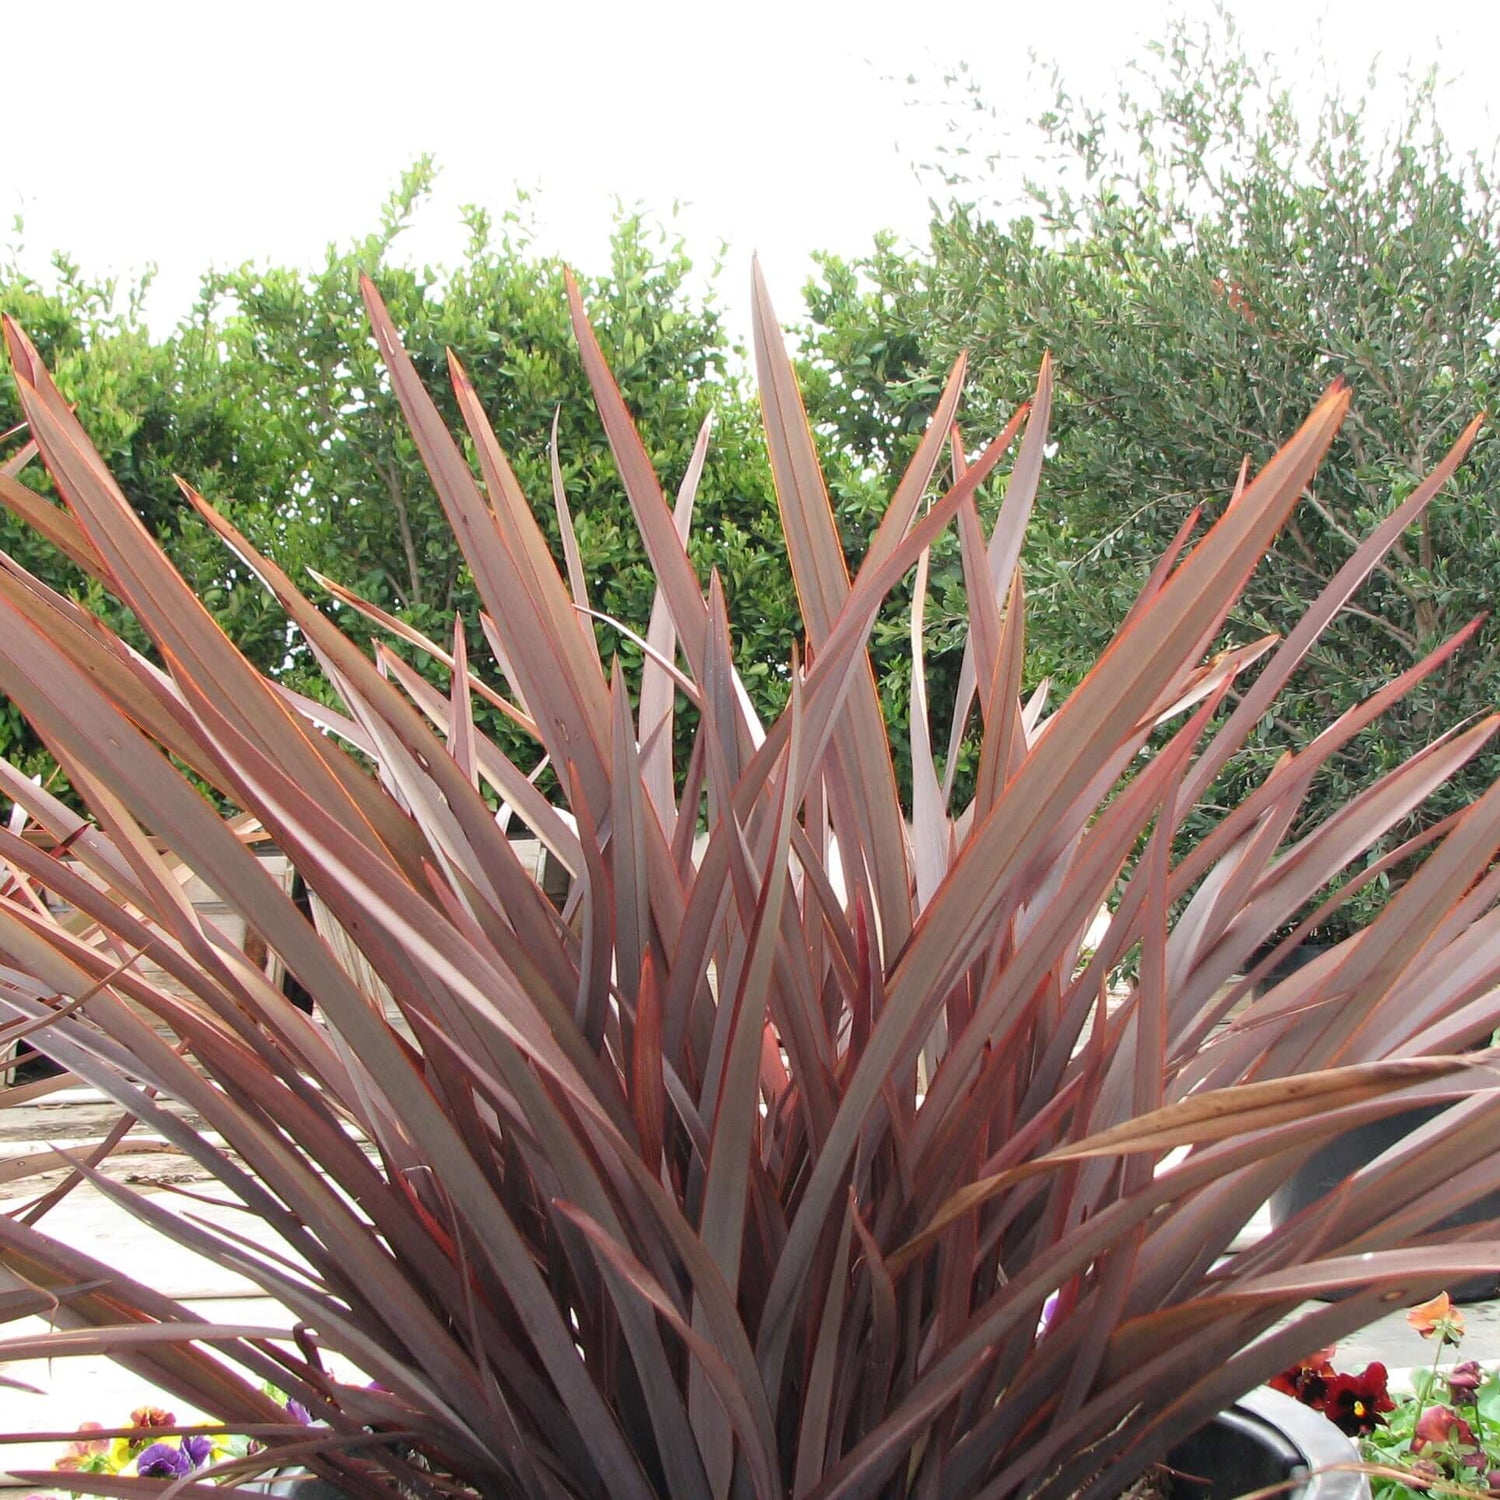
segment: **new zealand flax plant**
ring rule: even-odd
[[[1500,1098],[1488,1051],[1465,1052],[1500,1024],[1500,789],[1378,860],[1368,852],[1494,734],[1495,719],[1459,726],[1311,829],[1296,820],[1320,766],[1464,645],[1464,631],[1333,724],[1191,842],[1178,834],[1334,615],[1462,460],[1476,430],[1369,536],[1287,639],[1209,654],[1248,577],[1312,479],[1350,400],[1339,384],[1195,542],[1186,527],[1095,668],[1049,717],[1023,691],[1021,536],[1038,487],[1053,385],[1045,366],[1030,404],[971,462],[955,430],[963,362],[851,578],[778,325],[757,280],[753,322],[767,442],[806,632],[782,715],[761,724],[736,673],[721,585],[700,580],[685,549],[701,452],[669,504],[573,293],[579,350],[659,584],[637,682],[602,660],[567,522],[560,569],[457,358],[450,367],[469,447],[444,428],[372,286],[364,294],[394,390],[483,597],[493,663],[396,631],[453,672],[445,696],[382,643],[371,657],[189,488],[202,517],[265,582],[325,669],[339,709],[295,697],[249,667],[139,523],[19,328],[5,330],[31,433],[66,510],[5,477],[6,500],[130,610],[152,647],[140,652],[8,559],[0,567],[0,686],[43,736],[90,811],[86,820],[10,769],[0,773],[20,813],[1,834],[0,1013],[22,1035],[200,1163],[244,1211],[243,1235],[169,1209],[100,1173],[101,1147],[74,1176],[266,1289],[295,1326],[216,1326],[45,1233],[52,1194],[0,1220],[5,1315],[46,1312],[57,1331],[0,1344],[0,1357],[102,1350],[267,1445],[259,1462],[306,1463],[356,1496],[456,1493],[597,1500],[1110,1494],[1239,1394],[1383,1311],[1500,1262],[1491,1227],[1435,1229],[1454,1208],[1500,1186]],[[928,548],[956,526],[971,617],[953,722],[980,744],[972,800],[962,807],[936,767],[921,651]],[[1333,1134],[1423,1099],[1447,1112],[1250,1250],[1223,1257],[1272,1187]],[[912,722],[884,724],[865,644],[888,592],[914,572]],[[1406,874],[1374,923],[1261,995],[1251,986],[1323,911],[1389,871]],[[309,1018],[182,899],[178,859],[238,911],[315,999]],[[368,963],[349,969],[252,852],[270,837]],[[558,788],[552,801],[474,725],[476,692],[535,736]],[[521,865],[496,814],[514,808],[572,877],[560,912]],[[1019,439],[990,535],[975,498]],[[127,1496],[152,1483],[75,1473],[70,1490]],[[893,767],[892,737],[910,737],[910,829]],[[292,1430],[263,1381],[301,1402],[319,1427]],[[690,716],[692,755],[674,765],[674,714]],[[329,1350],[374,1382],[335,1379]],[[137,972],[140,954],[171,978],[170,992]]]

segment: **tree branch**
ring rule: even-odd
[[[386,483],[389,497],[396,512],[402,547],[409,575],[407,594],[407,607],[421,607],[425,602],[422,589],[420,566],[411,525],[409,511],[398,471],[390,464],[381,464],[380,471]]]

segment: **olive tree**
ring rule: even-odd
[[[1378,136],[1368,101],[1331,96],[1310,114],[1226,33],[1176,27],[1108,109],[1091,109],[1058,85],[1052,106],[1037,119],[1037,155],[1024,211],[1003,213],[986,195],[988,106],[967,78],[955,74],[955,148],[938,163],[955,195],[932,221],[929,244],[914,252],[884,238],[858,264],[827,260],[807,299],[821,372],[816,413],[850,451],[873,461],[902,451],[932,403],[935,376],[960,347],[973,359],[981,431],[1019,398],[1044,348],[1057,359],[1056,453],[1038,509],[1039,538],[1028,580],[1033,673],[1072,677],[1114,629],[1155,557],[1195,505],[1213,512],[1228,501],[1243,457],[1258,465],[1285,439],[1334,376],[1352,382],[1355,414],[1233,624],[1241,639],[1286,628],[1369,528],[1417,484],[1472,415],[1494,405],[1500,313],[1500,210],[1483,160],[1462,155],[1440,129],[1441,91],[1431,78],[1411,88],[1397,126]],[[1483,435],[1462,473],[1355,598],[1304,668],[1240,773],[1370,691],[1490,605],[1500,566],[1500,444]],[[1320,806],[1454,724],[1493,705],[1500,654],[1500,624],[1488,623],[1465,654],[1330,768]],[[1495,773],[1487,764],[1426,811],[1435,818]]]

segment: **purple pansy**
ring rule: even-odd
[[[164,1441],[153,1443],[143,1450],[136,1459],[136,1470],[139,1477],[167,1479],[181,1478],[188,1475],[208,1461],[211,1451],[211,1439],[205,1435],[199,1434],[181,1437],[176,1443]]]
[[[210,1459],[212,1451],[212,1439],[206,1434],[184,1435],[181,1439],[182,1448],[187,1454],[194,1469],[203,1467]]]
[[[194,1466],[191,1458],[180,1443],[157,1442],[150,1445],[139,1454],[136,1461],[137,1474],[141,1477],[168,1479],[181,1477],[190,1473]]]

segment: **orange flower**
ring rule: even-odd
[[[71,1442],[53,1466],[55,1470],[83,1472],[100,1472],[110,1449],[109,1440],[101,1438],[86,1438],[82,1434],[102,1430],[101,1424],[87,1420],[79,1425],[79,1438]]]
[[[177,1420],[175,1414],[159,1406],[148,1405],[131,1410],[130,1424],[134,1431],[126,1440],[126,1452],[131,1455],[140,1454],[153,1440],[152,1433],[157,1429],[174,1427]]]
[[[151,1429],[176,1426],[176,1418],[174,1414],[156,1406],[143,1406],[132,1411],[130,1415],[130,1425],[139,1429]]]
[[[1406,1316],[1408,1323],[1424,1338],[1439,1338],[1442,1343],[1458,1345],[1464,1333],[1464,1321],[1461,1313],[1453,1307],[1448,1293],[1442,1292],[1429,1301],[1407,1311]]]

